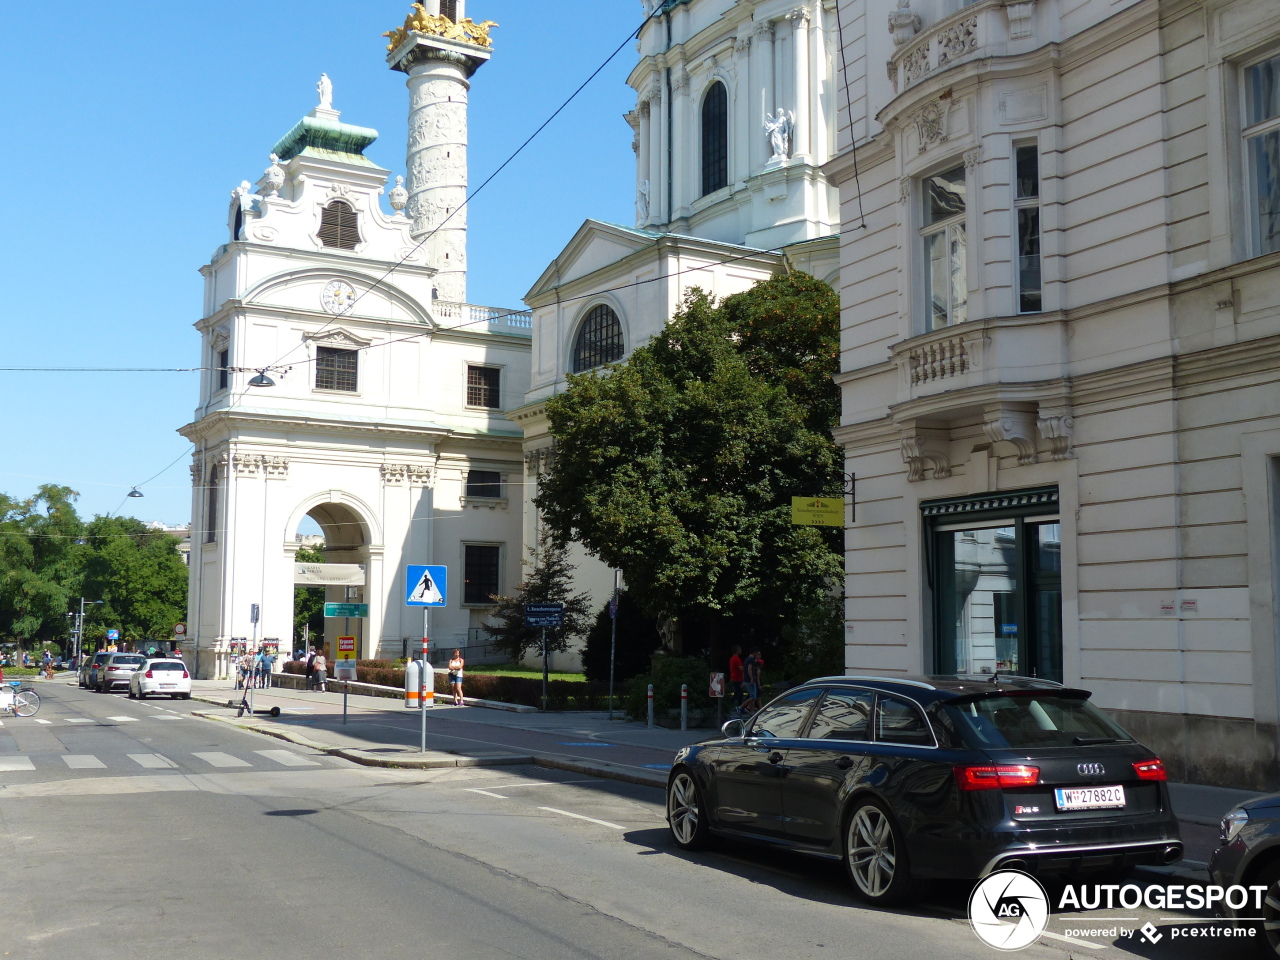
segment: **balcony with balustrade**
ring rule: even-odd
[[[889,65],[891,78],[898,93],[904,93],[934,75],[970,60],[1023,53],[1044,42],[1037,36],[1037,20],[1049,17],[1052,0],[983,0],[965,5],[955,13],[934,23],[922,26],[920,16],[910,9],[909,0],[900,0],[897,9],[890,14],[889,23],[895,49]]]
[[[473,332],[503,334],[511,336],[532,338],[532,311],[509,309],[446,301],[434,301],[432,311],[442,329],[446,330],[463,328]]]

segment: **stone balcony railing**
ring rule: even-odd
[[[909,0],[899,0],[898,8],[889,16],[889,26],[896,48],[889,65],[891,78],[898,92],[904,92],[935,73],[965,60],[985,56],[998,56],[1017,51],[1009,47],[1034,46],[1036,0],[982,0],[965,6],[950,16],[922,28],[919,16],[910,9]]]
[[[434,315],[447,327],[455,327],[464,326],[519,335],[530,335],[532,328],[532,311],[514,311],[507,309],[454,302],[435,301],[433,305]]]

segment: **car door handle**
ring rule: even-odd
[[[768,759],[771,764],[780,764],[784,758],[780,752],[775,751],[769,755]]]
[[[853,763],[852,759],[846,756],[841,756],[835,763],[836,767],[842,770],[846,770],[852,767]]]

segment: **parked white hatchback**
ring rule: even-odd
[[[128,697],[138,699],[144,699],[152,694],[167,695],[175,699],[190,699],[192,686],[190,674],[183,660],[173,659],[147,659],[130,678]]]

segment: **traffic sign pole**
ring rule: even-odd
[[[546,636],[546,629],[544,625],[541,631],[543,669],[542,708],[544,712],[548,709],[548,660]]]
[[[434,692],[434,673],[431,669],[428,658],[429,644],[428,622],[429,608],[423,607],[424,621],[421,651],[422,665],[420,676],[421,689],[420,694],[421,752],[425,754],[427,742],[426,725],[426,713],[428,689],[426,685],[430,682],[432,696]],[[430,671],[430,681],[427,680]]]

